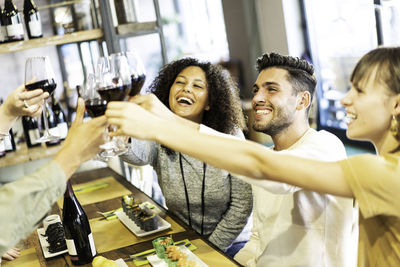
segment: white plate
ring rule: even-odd
[[[49,258],[57,256],[65,253],[69,251],[68,250],[64,250],[54,253],[49,252],[48,245],[49,247],[49,244],[46,239],[47,237],[41,235],[45,235],[45,233],[44,228],[38,228],[37,231],[39,238],[40,244],[42,248],[43,253],[45,258]]]
[[[126,215],[124,211],[119,211],[115,213],[119,219],[129,230],[133,232],[136,236],[141,237],[153,234],[167,229],[171,227],[171,226],[172,225],[162,218],[160,216],[156,215],[158,218],[158,222],[157,229],[150,231],[145,231],[143,230],[138,226]]]
[[[185,246],[179,246],[179,249],[187,255],[189,261],[190,260],[194,260],[198,263],[203,267],[208,267],[208,265],[206,264],[191,251]],[[147,259],[151,265],[151,266],[156,267],[168,267],[168,263],[163,259],[160,259],[157,255],[153,255],[148,257],[147,258]]]

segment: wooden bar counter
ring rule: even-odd
[[[102,168],[74,174],[71,179],[72,184],[75,191],[80,188],[100,183],[107,184],[107,186],[96,190],[82,193],[76,192],[77,197],[86,212],[89,219],[96,247],[98,254],[113,260],[121,258],[125,258],[133,254],[145,251],[152,248],[152,240],[161,236],[172,236],[174,241],[188,239],[198,248],[192,252],[209,266],[240,266],[236,262],[199,235],[187,225],[159,205],[148,196],[136,188],[124,178],[109,168]],[[170,228],[147,236],[137,237],[126,227],[122,223],[119,219],[107,220],[100,220],[104,217],[99,212],[105,212],[116,209],[121,207],[121,197],[127,194],[132,194],[136,200],[149,202],[154,205],[159,211],[159,215],[171,224]],[[38,235],[35,230],[27,239],[20,242],[21,256],[13,261],[2,261],[2,267],[21,266],[27,266],[31,267],[40,266],[75,266],[71,263],[68,253],[51,258],[45,259],[39,241]],[[49,214],[61,214],[62,201],[62,197],[53,207]],[[132,260],[125,263],[129,266],[137,266]],[[90,263],[82,266],[92,266]],[[150,266],[149,263],[141,266]]]

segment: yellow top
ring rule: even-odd
[[[400,153],[395,154],[388,154],[384,156],[366,155],[355,156],[342,161],[341,163],[347,182],[356,198],[359,203],[360,213],[359,232],[358,267],[375,266],[400,266]]]

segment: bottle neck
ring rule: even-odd
[[[71,182],[70,181],[69,179],[67,182],[66,190],[64,196],[65,197],[73,197],[74,195],[74,193]]]

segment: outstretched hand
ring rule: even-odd
[[[117,130],[109,134],[112,136],[129,136],[134,137],[140,139],[146,139],[155,140],[156,136],[157,126],[161,119],[155,115],[146,110],[137,104],[130,102],[111,102],[107,104],[107,109],[105,114],[107,118],[107,122],[111,125],[117,126]]]
[[[63,147],[56,156],[55,160],[63,167],[67,177],[73,173],[80,164],[90,159],[100,151],[99,146],[105,142],[105,131],[107,124],[106,116],[101,116],[94,118],[87,122],[83,122],[83,117],[85,109],[85,105],[82,98],[78,98],[76,117],[69,131]]]

